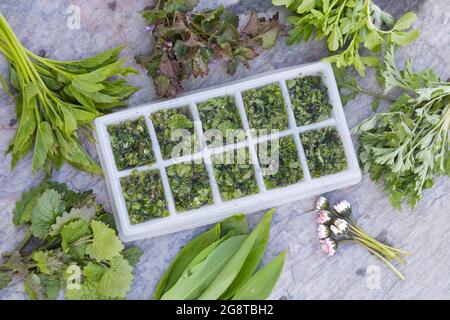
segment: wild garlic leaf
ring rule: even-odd
[[[39,238],[45,238],[48,234],[50,230],[52,225],[56,222],[56,217],[61,215],[64,212],[65,208],[64,202],[63,202],[59,193],[53,190],[49,189],[44,192],[37,201],[37,205],[33,208],[31,220],[31,228],[33,235]]]
[[[114,258],[120,255],[124,247],[120,240],[117,236],[115,231],[107,226],[106,224],[93,220],[90,224],[92,231],[93,235],[93,239],[92,243],[88,245],[87,250],[87,254],[94,259],[98,261],[103,261],[105,260],[110,261]]]

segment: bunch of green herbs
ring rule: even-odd
[[[225,140],[228,143],[236,143],[245,139],[245,134],[242,128],[242,124],[238,110],[233,97],[231,96],[220,97],[212,98],[204,102],[198,104],[199,115],[202,122],[203,129],[206,134],[207,143],[210,144],[219,146],[223,145]],[[216,138],[221,136],[222,140],[216,142]],[[208,134],[212,134],[209,137]]]
[[[143,171],[133,170],[131,174],[125,177],[121,178],[122,192],[126,205],[131,223],[136,224],[144,222],[154,218],[169,216],[169,213],[160,175],[159,170],[149,170]]]
[[[303,172],[300,161],[298,152],[292,136],[277,139],[258,144],[258,152],[259,160],[264,176],[264,181],[267,188],[270,189],[287,186],[298,182],[303,179]]]
[[[127,120],[119,124],[109,125],[107,129],[110,137],[112,152],[113,150],[114,157],[118,170],[123,170],[139,166],[149,165],[155,161],[155,157],[153,152],[152,145],[145,120],[142,116],[135,120]]]
[[[153,123],[163,159],[168,159],[194,153],[200,149],[198,137],[194,129],[194,122],[189,107],[182,107],[182,108],[162,110],[153,113],[150,117]]]
[[[338,132],[336,128],[332,127],[328,127],[312,131],[307,131],[301,134],[301,139],[305,152],[309,169],[312,177],[317,178],[325,175],[337,173],[347,168],[347,164],[343,145]]]
[[[199,208],[205,205],[212,203],[212,195],[208,173],[204,165],[193,162],[189,163],[183,163],[172,165],[167,168],[167,174],[174,199],[176,208],[180,212]]]
[[[274,83],[261,88],[246,90],[242,95],[249,123],[251,129],[260,130],[264,130],[267,134],[272,130],[277,130],[281,131],[287,129],[288,123],[288,117],[281,89],[278,84]]]
[[[142,252],[136,247],[125,248],[118,237],[110,214],[104,211],[102,207],[96,204],[92,191],[80,192],[71,191],[65,184],[44,181],[42,184],[25,192],[17,203],[13,212],[13,221],[16,225],[27,226],[24,238],[15,251],[2,253],[5,260],[0,266],[0,289],[7,286],[15,276],[23,277],[25,290],[30,299],[57,299],[60,291],[64,290],[65,298],[77,300],[123,299],[130,288],[133,278],[132,268],[139,262]]]
[[[330,102],[327,87],[324,85],[320,76],[308,76],[287,80],[286,83],[290,97],[292,108],[296,119],[296,123],[300,126],[318,122],[330,118],[333,108]]]
[[[326,39],[328,48],[332,55],[326,59],[340,68],[353,65],[360,75],[364,75],[367,67],[372,67],[380,63],[379,52],[385,44],[407,45],[419,37],[418,29],[409,30],[416,19],[416,13],[409,12],[400,17],[397,21],[388,13],[382,10],[371,0],[272,0],[272,4],[285,6],[297,14],[287,18],[292,27],[288,32],[287,44],[292,44],[302,40],[307,41],[313,36],[319,39]],[[364,47],[376,55],[360,55]]]
[[[285,251],[257,271],[258,266],[261,262],[269,240],[270,226],[274,209],[265,214],[258,225],[250,233],[246,217],[242,215],[234,216],[216,225],[212,228],[196,237],[180,250],[161,279],[155,291],[153,299],[159,300],[263,300],[268,298],[279,278],[284,264]]]
[[[375,181],[384,180],[385,189],[389,194],[392,204],[399,209],[404,198],[410,207],[415,207],[419,201],[424,190],[433,186],[435,175],[445,175],[450,176],[450,146],[449,142],[450,128],[450,83],[440,80],[432,70],[428,69],[418,72],[413,71],[413,62],[411,58],[407,61],[403,70],[399,70],[396,65],[394,48],[390,48],[385,55],[385,67],[382,74],[385,85],[385,94],[394,88],[400,89],[402,93],[395,99],[388,112],[378,113],[365,120],[353,129],[353,133],[359,134],[361,143],[359,155],[363,168]]]
[[[258,56],[257,51],[260,47],[266,49],[274,45],[279,35],[283,33],[283,26],[278,21],[278,13],[268,20],[257,17],[256,12],[252,13],[246,26],[239,32],[239,17],[233,12],[226,10],[221,5],[217,9],[194,13],[193,9],[197,6],[198,0],[181,1],[177,0],[158,0],[156,5],[145,10],[142,15],[147,21],[156,41],[155,48],[150,54],[137,57],[137,61],[147,69],[154,82],[157,94],[162,97],[175,97],[182,89],[181,81],[192,77],[203,77],[209,73],[209,64],[214,60],[225,60],[228,64],[228,72],[233,75],[240,62],[249,68],[249,62]]]
[[[212,157],[215,176],[222,199],[226,201],[258,193],[259,189],[255,179],[254,170],[253,165],[249,156],[249,151],[247,147],[235,150],[229,151],[222,154],[217,154]]]
[[[124,59],[118,59],[122,48],[114,49],[84,60],[63,62],[40,57],[23,47],[6,20],[0,12],[0,50],[9,63],[9,78],[11,86],[18,92],[15,98],[17,116],[19,123],[15,136],[8,150],[12,157],[11,165],[13,169],[18,161],[33,149],[32,168],[34,174],[43,167],[50,174],[52,167],[60,168],[64,161],[79,169],[95,174],[101,174],[101,168],[80,145],[77,129],[84,129],[84,134],[91,138],[90,130],[92,120],[113,108],[127,106],[123,101],[138,90],[123,79],[111,79],[117,76],[125,76],[137,72],[130,67],[123,68]],[[5,92],[12,94],[5,80],[1,79]]]

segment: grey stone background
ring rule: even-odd
[[[283,273],[271,297],[275,299],[450,299],[450,179],[442,177],[437,179],[434,188],[425,192],[422,200],[414,211],[406,209],[400,213],[392,208],[381,184],[375,184],[366,175],[359,185],[327,194],[333,200],[348,199],[353,205],[357,222],[371,234],[395,246],[412,252],[407,264],[399,267],[408,279],[400,281],[388,268],[362,248],[355,246],[343,246],[333,258],[326,257],[321,251],[316,236],[315,215],[305,213],[313,208],[313,199],[294,202],[278,208],[273,224],[270,243],[265,258],[265,263],[287,247],[289,249]],[[110,48],[124,44],[128,46],[124,53],[129,56],[128,63],[138,68],[131,57],[148,52],[152,49],[153,41],[138,13],[153,0],[33,0],[0,0],[0,8],[25,46],[36,52],[40,52],[57,59],[75,59],[90,56]],[[398,51],[398,60],[403,62],[408,55],[414,56],[416,68],[433,67],[444,80],[450,76],[450,0],[407,1],[375,0],[379,5],[397,17],[410,9],[418,13],[418,19],[415,26],[421,29],[421,37],[413,44]],[[0,251],[11,250],[21,239],[23,230],[18,229],[11,223],[11,212],[16,201],[23,192],[41,181],[43,175],[32,176],[30,155],[21,161],[13,173],[10,168],[10,157],[3,155],[17,127],[13,102],[0,89]],[[251,63],[251,70],[240,67],[234,76],[227,75],[223,64],[214,64],[208,77],[184,81],[185,91],[207,87],[270,70],[319,60],[328,54],[322,42],[312,41],[289,47],[282,40],[272,49],[264,52]],[[146,253],[137,267],[133,287],[127,296],[131,299],[149,299],[159,278],[180,248],[191,238],[205,229],[206,227],[136,242]],[[74,189],[94,189],[99,201],[110,207],[103,178],[90,176],[65,165],[61,171],[54,174],[54,180],[67,183]],[[268,15],[278,10],[284,19],[288,13],[272,6],[270,0],[223,0],[217,1],[201,0],[199,7],[206,8],[222,4],[238,13],[245,23],[252,8]],[[129,77],[132,83],[142,87],[141,91],[130,99],[130,106],[136,106],[156,99],[152,82],[143,71],[142,75]],[[370,103],[366,97],[359,97],[348,105],[345,110],[351,127],[371,114]],[[71,4],[81,7],[81,30],[71,30],[66,25],[67,9]],[[0,291],[0,299],[25,299],[21,281],[17,278],[9,287]],[[373,87],[373,73],[362,82],[369,87]],[[260,213],[249,217],[253,225],[260,219]],[[0,72],[5,75],[5,62],[0,57]],[[95,148],[90,146],[91,153],[95,154]]]

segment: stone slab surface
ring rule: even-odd
[[[366,175],[359,185],[327,194],[333,201],[345,198],[352,202],[358,223],[371,234],[397,247],[404,248],[412,253],[406,265],[399,267],[408,279],[402,282],[379,261],[362,248],[355,246],[342,246],[334,258],[327,258],[321,251],[315,235],[315,216],[307,212],[313,208],[313,199],[294,202],[278,208],[274,220],[265,263],[287,247],[289,251],[281,278],[270,298],[279,299],[450,299],[450,179],[438,177],[434,188],[425,192],[423,199],[414,211],[406,210],[399,212],[393,209],[380,184],[375,184]],[[145,25],[138,12],[152,2],[148,0],[113,1],[109,0],[1,0],[0,8],[25,46],[36,52],[43,52],[55,59],[75,59],[89,56],[122,44],[128,45],[123,54],[133,57],[152,50],[153,42],[151,35],[144,31]],[[401,1],[376,0],[375,2],[396,16],[410,10],[417,12],[419,18],[416,24],[421,30],[421,36],[414,44],[399,50],[397,59],[402,62],[410,55],[415,57],[416,68],[433,67],[444,80],[450,76],[450,4],[449,0]],[[11,223],[11,212],[16,201],[23,192],[41,181],[42,175],[32,176],[30,155],[19,163],[13,173],[10,168],[10,157],[3,155],[17,127],[13,103],[1,90],[0,95],[0,252],[12,249],[21,239],[23,230],[18,229]],[[264,52],[252,63],[250,71],[240,66],[234,77],[227,75],[223,64],[214,64],[208,77],[183,82],[186,91],[208,87],[270,70],[319,60],[328,54],[323,43],[312,41],[289,47],[280,41],[273,49]],[[135,243],[146,252],[137,268],[133,287],[128,296],[131,299],[149,299],[158,280],[178,250],[191,238],[206,228],[200,228]],[[74,189],[94,189],[99,201],[110,207],[104,180],[78,171],[65,165],[53,178],[58,181],[67,183]],[[277,10],[268,0],[202,0],[198,7],[207,8],[222,4],[234,11],[245,21],[253,8],[268,15]],[[130,105],[135,106],[157,99],[151,79],[143,73],[129,78],[133,84],[142,86],[142,90],[131,98]],[[359,97],[348,105],[345,110],[351,127],[372,113],[367,97]],[[0,291],[0,299],[25,299],[22,282],[17,279],[9,287]],[[77,5],[81,11],[81,29],[71,31],[67,26],[69,5]],[[373,73],[362,83],[373,88]],[[250,216],[252,226],[260,219],[261,213]],[[4,60],[0,57],[0,72],[5,75],[6,67]],[[283,19],[287,16],[287,11],[279,10]],[[131,57],[127,63],[138,68]],[[94,148],[90,145],[90,151],[95,154]]]

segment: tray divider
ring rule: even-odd
[[[247,136],[248,146],[249,152],[254,169],[255,176],[260,192],[261,193],[267,191],[264,181],[263,176],[262,170],[260,166],[257,154],[256,147],[256,143],[253,139],[248,119],[246,113],[244,104],[241,92],[235,92],[235,100],[242,122],[243,128]]]
[[[176,214],[175,204],[174,200],[170,186],[167,174],[166,169],[163,164],[163,161],[160,146],[157,138],[155,129],[151,120],[150,119],[150,113],[144,115],[150,137],[151,138],[156,160],[156,165],[159,167],[161,179],[166,199],[168,204],[168,208],[170,215],[168,218],[174,217]]]
[[[217,182],[215,178],[214,171],[212,163],[209,149],[207,145],[203,130],[201,119],[199,114],[197,105],[195,103],[191,103],[190,108],[194,123],[195,130],[199,138],[201,151],[203,155],[202,160],[203,158],[203,163],[208,173],[211,188],[214,202],[216,204],[223,203],[221,198],[220,193]]]
[[[309,169],[305,152],[301,141],[299,128],[298,129],[290,98],[288,89],[285,80],[280,80],[279,84],[281,88],[283,97],[285,102],[286,110],[288,114],[289,128],[294,131],[293,137],[297,148],[298,154],[303,171],[304,177],[304,181],[311,181],[311,175]]]

